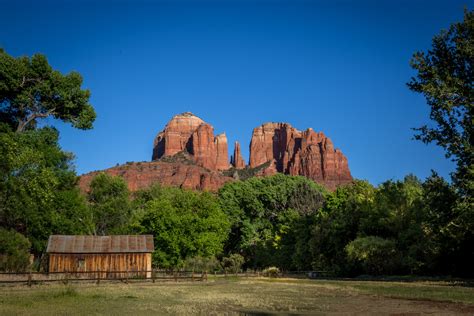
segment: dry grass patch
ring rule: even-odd
[[[207,282],[197,282],[135,283],[125,284],[117,282],[104,282],[99,285],[80,283],[66,286],[58,284],[37,285],[30,288],[24,286],[0,287],[0,314],[29,315],[113,315],[192,314],[228,315],[265,313],[270,314],[324,314],[331,313],[380,314],[427,313],[442,315],[464,313],[474,313],[474,304],[458,299],[465,304],[458,303],[420,300],[415,297],[402,297],[408,293],[412,293],[414,288],[419,293],[435,293],[449,287],[433,284],[401,284],[393,282],[327,281],[316,280],[269,279],[242,279],[232,280],[218,279]],[[474,288],[450,287],[449,289],[457,293],[456,300],[465,295],[474,295]]]

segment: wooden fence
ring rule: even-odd
[[[154,270],[132,271],[99,271],[77,272],[51,272],[47,273],[37,272],[26,272],[22,273],[6,272],[0,272],[0,284],[17,283],[27,284],[28,286],[49,282],[62,282],[66,284],[70,282],[79,281],[92,281],[98,284],[102,281],[121,281],[126,283],[137,281],[146,281],[154,283],[158,281],[207,281],[209,273],[216,278],[225,278],[230,276],[245,277],[261,277],[266,276],[260,271],[232,273],[228,272],[212,272],[200,271],[164,270],[152,269]],[[279,274],[278,277],[305,278],[314,278],[317,276],[324,276],[325,271],[287,271]]]

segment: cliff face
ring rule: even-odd
[[[254,168],[268,161],[274,161],[275,168],[277,172],[293,175],[302,175],[324,185],[330,189],[333,189],[339,185],[351,182],[352,178],[348,165],[347,159],[339,149],[335,150],[332,141],[321,132],[317,133],[310,129],[302,132],[285,123],[267,123],[254,129],[251,141],[250,150],[250,167]]]
[[[122,176],[132,191],[148,187],[156,182],[161,184],[193,189],[215,191],[227,182],[239,178],[239,170],[229,170],[232,166],[236,169],[246,169],[244,173],[254,176],[268,176],[278,172],[293,175],[303,175],[325,186],[329,189],[334,189],[339,185],[348,183],[352,181],[347,159],[322,132],[317,133],[311,129],[302,132],[286,123],[266,123],[254,129],[250,146],[250,158],[248,167],[242,157],[240,144],[236,141],[230,165],[229,161],[227,136],[223,134],[215,136],[213,127],[192,113],[186,112],[173,117],[154,140],[152,162],[132,163],[104,170],[109,174]],[[97,171],[81,176],[79,185],[86,192],[91,180]]]
[[[227,177],[218,172],[212,171],[200,166],[196,165],[191,161],[187,159],[176,159],[176,156],[169,159],[163,159],[162,161],[142,162],[138,162],[130,163],[118,166],[101,171],[109,174],[113,176],[121,176],[126,182],[130,191],[135,191],[149,187],[154,183],[158,183],[164,186],[173,186],[187,189],[216,191],[227,182],[234,180],[230,177]],[[83,192],[87,192],[91,181],[100,172],[91,172],[80,177],[79,186]],[[184,156],[182,153],[177,155]]]
[[[187,112],[174,116],[166,126],[165,129],[158,134],[154,141],[154,146],[152,160],[158,160],[163,157],[172,156],[183,151],[189,153],[193,158],[197,165],[201,166],[210,170],[225,170],[230,167],[229,162],[227,143],[227,139],[225,133],[214,137],[214,131],[212,126],[191,113]]]

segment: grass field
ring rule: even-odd
[[[0,315],[67,315],[182,314],[231,315],[235,314],[264,315],[309,314],[313,315],[333,313],[338,314],[366,314],[405,315],[431,314],[438,315],[461,314],[474,314],[474,288],[447,282],[393,282],[274,279],[254,279],[229,278],[210,280],[206,282],[168,282],[154,283],[140,282],[127,284],[119,282],[103,282],[98,285],[92,283],[56,284],[35,285],[30,288],[23,285],[0,287]]]

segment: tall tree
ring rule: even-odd
[[[454,215],[451,226],[456,228],[458,244],[455,248],[456,257],[465,259],[458,262],[456,274],[473,275],[472,269],[467,268],[474,263],[474,249],[471,245],[474,241],[474,68],[474,12],[466,9],[464,15],[464,21],[452,24],[449,29],[443,31],[433,38],[432,47],[427,53],[419,52],[415,53],[411,62],[412,67],[417,71],[417,76],[412,78],[408,85],[410,89],[424,95],[431,109],[430,118],[435,122],[434,126],[423,126],[417,129],[418,133],[414,137],[426,143],[434,142],[445,149],[446,156],[452,158],[457,164],[456,171],[453,175],[453,182],[458,196],[458,200],[453,207]]]
[[[0,124],[0,177],[0,226],[9,229],[14,229],[28,238],[32,245],[32,252],[38,256],[45,248],[46,242],[50,234],[85,233],[88,229],[88,212],[85,202],[76,185],[77,178],[71,164],[72,155],[61,150],[58,143],[59,134],[54,128],[44,128],[17,133],[11,131],[9,127],[4,124]]]
[[[411,65],[417,72],[416,76],[411,78],[408,86],[411,90],[424,95],[430,108],[430,119],[434,121],[434,126],[425,125],[415,129],[419,132],[414,137],[426,143],[434,142],[445,149],[447,157],[451,157],[457,164],[457,170],[454,176],[454,180],[461,192],[466,197],[473,196],[474,190],[474,78],[474,12],[466,9],[463,22],[452,24],[448,30],[444,30],[433,38],[432,47],[428,52],[416,52],[411,61]]]
[[[45,56],[41,54],[35,54],[30,58],[25,56],[16,58],[11,56],[0,48],[0,120],[9,124],[17,133],[36,126],[38,119],[52,117],[71,123],[75,127],[81,129],[91,129],[96,116],[95,111],[89,103],[90,91],[81,89],[82,79],[80,73],[74,72],[64,75],[50,66]]]
[[[124,233],[131,219],[131,210],[129,196],[129,191],[126,182],[120,177],[115,177],[105,173],[101,173],[94,177],[90,185],[90,191],[88,194],[89,205],[92,212],[94,227],[94,235],[102,235]]]

